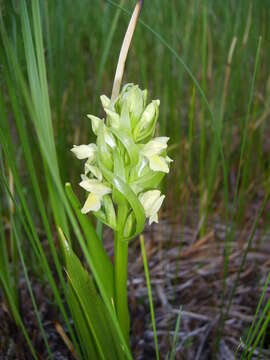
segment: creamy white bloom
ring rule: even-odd
[[[71,150],[75,155],[78,159],[90,159],[90,161],[93,161],[95,159],[97,147],[96,144],[91,144],[87,145],[73,145],[73,147]]]
[[[83,178],[83,180],[78,184],[83,188],[86,190],[86,191],[95,193],[96,195],[103,196],[107,194],[111,193],[111,188],[105,185],[99,181],[95,179],[90,179],[86,177],[82,176]]]
[[[149,222],[150,226],[153,222],[158,222],[158,217],[157,213],[159,210],[162,204],[165,197],[165,195],[161,195],[161,192],[158,190],[151,190],[146,192],[139,195],[139,199],[144,209],[146,217],[149,218]]]
[[[97,211],[99,210],[101,206],[101,202],[104,195],[111,193],[111,189],[110,188],[99,181],[95,179],[90,179],[88,178],[84,175],[82,175],[82,180],[79,185],[83,188],[90,193],[88,196],[86,201],[81,211],[84,215],[90,211]]]
[[[154,171],[159,171],[167,173],[169,172],[169,168],[168,164],[172,160],[168,157],[164,157],[160,155],[162,151],[166,149],[167,147],[167,143],[169,139],[168,137],[156,137],[143,146],[141,153],[144,156],[148,159],[150,168]]]
[[[166,173],[169,173],[169,167],[167,162],[165,158],[161,156],[157,155],[152,155],[154,156],[149,157],[149,164],[150,168],[154,171],[158,171]]]
[[[82,209],[81,210],[82,214],[86,214],[91,211],[99,211],[101,206],[101,198],[93,193],[89,193],[89,194],[86,200]]]

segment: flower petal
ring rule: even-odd
[[[87,191],[95,194],[101,197],[112,192],[110,188],[99,181],[95,179],[89,179],[83,178],[83,180],[78,184]]]
[[[147,157],[160,154],[161,151],[167,148],[167,143],[169,139],[168,137],[158,137],[151,140],[146,144],[143,147],[141,151],[142,154]]]
[[[161,206],[165,198],[165,195],[161,195],[155,202],[153,205],[152,211],[153,213],[157,213],[160,209]]]
[[[81,210],[82,213],[85,214],[91,211],[97,211],[100,209],[101,205],[101,197],[92,193],[91,192],[88,196],[86,201],[82,209]]]
[[[85,159],[87,158],[92,160],[90,161],[94,160],[97,148],[95,144],[90,144],[88,145],[74,145],[72,149],[71,150],[75,155],[78,159]]]
[[[170,163],[174,161],[173,159],[172,159],[168,156],[167,155],[165,159],[167,163]]]
[[[168,164],[166,161],[166,159],[162,157],[157,155],[152,155],[154,156],[149,157],[149,164],[150,168],[154,171],[159,171],[167,173],[169,173],[169,169]]]

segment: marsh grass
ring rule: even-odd
[[[269,81],[270,33],[267,26],[270,20],[269,2],[239,1],[169,1],[154,0],[145,2],[126,66],[125,79],[150,89],[151,95],[161,100],[159,133],[171,136],[170,156],[174,158],[174,170],[165,186],[169,193],[167,205],[171,220],[182,223],[179,235],[179,254],[189,211],[199,212],[199,217],[194,217],[189,224],[202,238],[211,228],[210,218],[217,216],[226,224],[222,298],[214,354],[218,353],[225,319],[230,309],[243,267],[260,221],[268,230],[269,166],[269,132],[268,125],[270,93]],[[110,94],[117,59],[123,36],[134,4],[126,1],[92,1],[89,7],[89,0],[44,2],[22,0],[17,3],[11,1],[1,2],[1,58],[0,127],[1,156],[0,283],[15,320],[24,333],[33,355],[37,357],[19,313],[17,287],[18,269],[22,268],[49,357],[50,352],[28,276],[28,269],[35,269],[35,274],[50,284],[55,302],[78,354],[80,350],[61,295],[65,293],[65,282],[55,234],[55,227],[60,226],[68,239],[76,234],[75,248],[81,248],[87,263],[93,273],[99,289],[121,341],[121,332],[110,307],[98,265],[89,255],[92,240],[85,235],[93,232],[94,228],[86,229],[78,224],[62,184],[66,181],[75,182],[79,174],[79,169],[68,151],[73,143],[84,143],[90,138],[89,121],[82,115],[90,112],[101,116],[98,93]],[[232,292],[228,294],[226,284],[230,262],[231,245],[236,241],[235,230],[246,227],[246,219],[252,206],[259,203],[260,209],[255,217]],[[253,323],[248,335],[244,356],[250,347],[254,350],[264,336],[269,320],[269,306],[268,301],[258,320]],[[46,234],[57,275],[56,281],[41,241],[38,227]],[[256,319],[261,305],[263,294],[256,294],[259,302]],[[7,261],[10,246],[12,267]]]

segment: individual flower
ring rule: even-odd
[[[91,144],[87,145],[73,145],[73,147],[71,150],[75,155],[78,159],[90,159],[90,161],[93,161],[95,159],[97,147],[96,144]]]
[[[168,137],[157,137],[152,140],[151,140],[146,144],[145,144],[141,150],[141,154],[147,158],[148,159],[151,170],[155,171],[159,171],[167,173],[169,172],[169,168],[168,164],[172,161],[168,156],[162,156],[162,152],[167,149],[167,143],[169,139]]]
[[[144,209],[146,218],[149,218],[149,223],[150,225],[154,222],[158,223],[158,216],[157,214],[160,208],[165,197],[165,195],[161,195],[161,192],[158,190],[150,190],[139,195],[139,199]]]
[[[82,180],[79,185],[86,190],[89,194],[83,207],[81,210],[82,213],[85,214],[91,211],[96,211],[100,210],[102,201],[104,196],[110,193],[111,193],[111,188],[98,180],[94,179],[90,179],[88,178],[84,175],[82,175]]]

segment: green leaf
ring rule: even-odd
[[[98,294],[92,279],[72,250],[68,242],[65,238],[63,232],[59,228],[59,232],[65,256],[66,272],[68,279],[68,284],[74,311],[73,315],[79,315],[75,320],[75,327],[77,324],[77,330],[81,339],[83,337],[81,345],[83,347],[88,346],[88,342],[90,340],[91,353],[97,352],[97,357],[88,357],[89,359],[93,358],[98,359],[115,359],[115,360],[123,358],[124,353],[121,347],[120,342],[115,331],[113,329],[113,325],[111,321],[106,307]],[[87,335],[88,341],[85,340],[87,328],[91,334],[91,338]]]
[[[81,306],[79,302],[75,292],[70,285],[67,292],[67,296],[69,300],[71,314],[77,334],[81,348],[83,359],[97,359],[98,357],[93,337],[89,329],[89,327],[85,319],[85,315]]]

